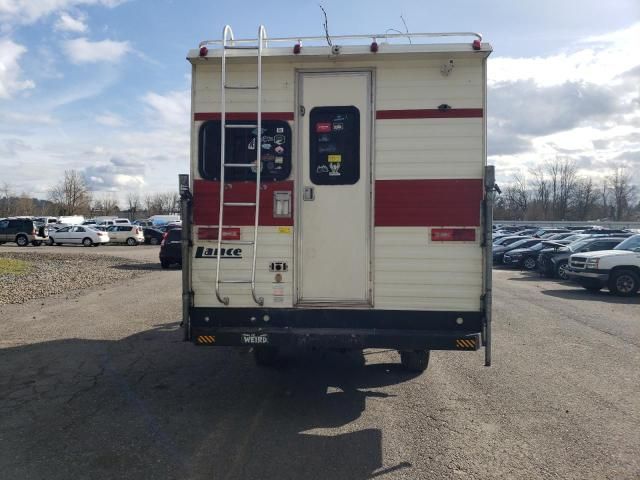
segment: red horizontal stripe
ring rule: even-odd
[[[274,120],[293,121],[294,117],[294,112],[262,112],[261,116],[262,120]],[[226,120],[254,120],[258,117],[255,112],[226,112]],[[221,112],[203,112],[194,114],[194,121],[221,120]]]
[[[413,119],[436,118],[483,118],[483,109],[479,108],[465,108],[455,109],[453,108],[444,110],[436,109],[417,109],[395,110],[378,110],[376,113],[376,119]]]
[[[440,179],[436,180],[376,180],[375,185],[375,210],[374,214],[375,226],[450,226],[471,227],[480,225],[480,208],[483,197],[482,179]]]
[[[195,180],[193,190],[193,216],[195,225],[217,225],[219,210],[219,181]],[[282,181],[278,182],[263,182],[260,197],[259,224],[263,226],[293,226],[293,211],[291,218],[273,218],[273,203],[274,191],[293,191],[293,181]],[[225,194],[225,202],[255,202],[255,182],[228,182]],[[255,209],[251,207],[224,207],[224,225],[237,226],[246,226],[254,224]]]

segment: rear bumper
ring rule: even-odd
[[[476,350],[481,346],[481,327],[483,318],[481,312],[431,312],[333,309],[312,309],[192,308],[190,312],[191,324],[189,339],[197,345],[210,346],[246,346],[305,347],[336,348],[341,349],[388,348],[402,350]]]

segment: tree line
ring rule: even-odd
[[[44,216],[82,215],[86,217],[123,215],[132,219],[161,214],[171,214],[179,212],[179,192],[149,193],[142,195],[137,192],[128,192],[124,204],[120,204],[113,193],[101,193],[93,192],[89,189],[83,176],[75,170],[66,170],[61,180],[50,188],[47,200],[42,200],[30,197],[27,193],[16,194],[11,185],[5,182],[0,187],[0,217],[23,215]]]
[[[556,159],[529,170],[527,174],[514,175],[512,182],[504,188],[501,195],[496,196],[494,214],[494,218],[501,220],[530,220],[567,221],[606,220],[619,221],[636,220],[640,218],[640,205],[638,201],[638,187],[633,184],[631,173],[624,167],[616,167],[611,174],[600,180],[595,180],[591,177],[582,177],[578,175],[578,170],[575,162],[567,159]]]

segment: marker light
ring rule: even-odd
[[[475,39],[472,44],[472,48],[475,50],[481,50],[481,42],[479,39]]]
[[[370,46],[370,51],[374,53],[378,52],[378,43],[375,41],[373,41]]]
[[[301,48],[302,48],[300,43],[296,43],[293,48],[293,53],[295,54],[299,54],[301,52]]]
[[[207,56],[208,52],[208,50],[206,46],[202,46],[200,49],[199,53],[200,57],[204,57]]]

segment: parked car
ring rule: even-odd
[[[569,232],[569,230],[564,228],[541,228],[534,234],[532,236],[540,238],[544,235],[548,234],[557,233],[565,233]]]
[[[149,220],[136,220],[131,223],[134,225],[136,225],[144,227],[153,227],[153,222]]]
[[[507,266],[523,268],[527,270],[534,270],[537,266],[537,258],[539,252],[544,246],[541,240],[539,242],[526,248],[516,248],[504,254],[503,259],[503,264]]]
[[[0,221],[0,244],[7,242],[15,242],[19,246],[23,247],[31,244],[35,246],[41,245],[48,237],[47,228],[43,225],[38,226],[33,220],[25,218],[8,218]]]
[[[168,268],[172,264],[182,264],[181,228],[175,228],[164,233],[160,249],[159,256],[161,267],[165,269]]]
[[[144,235],[141,227],[130,225],[113,225],[107,228],[111,243],[125,243],[130,246],[135,246],[141,243],[144,243]]]
[[[76,244],[81,244],[86,247],[97,246],[108,243],[110,239],[109,235],[105,232],[98,231],[93,229],[88,226],[80,225],[74,225],[61,228],[54,232],[49,237],[49,245]]]
[[[588,290],[597,291],[607,286],[611,293],[622,296],[633,296],[640,290],[640,235],[635,235],[626,239],[611,250],[595,251],[571,255],[567,272],[570,279],[575,281]]]
[[[164,233],[158,229],[154,228],[143,228],[144,242],[145,244],[158,245],[161,243]]]
[[[565,246],[559,244],[542,250],[538,257],[538,267],[541,273],[550,278],[559,278],[564,280],[568,279],[567,267],[570,256],[576,253],[595,251],[610,250],[622,242],[625,238],[613,237],[599,237],[595,237],[577,241]]]
[[[506,253],[512,250],[522,248],[526,248],[540,242],[541,240],[530,237],[526,237],[524,238],[520,237],[520,239],[514,242],[505,242],[501,245],[493,246],[493,264],[499,264],[503,263],[503,258]]]

